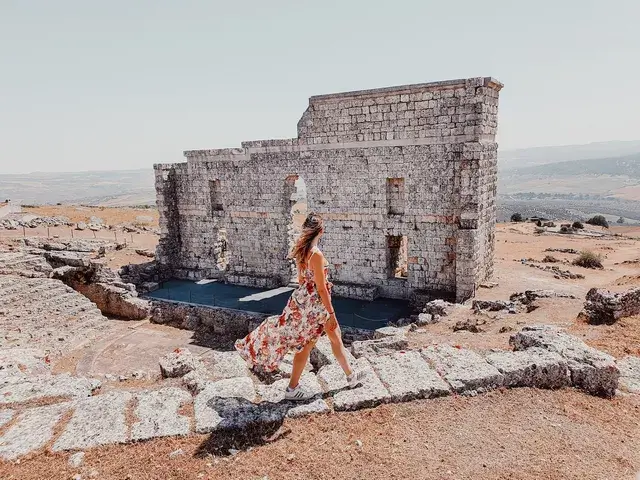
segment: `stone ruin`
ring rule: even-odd
[[[190,279],[214,278],[233,284],[270,288],[287,285],[291,279],[291,264],[288,258],[295,217],[311,210],[324,215],[326,232],[321,245],[330,262],[336,295],[371,300],[378,296],[407,299],[438,296],[462,301],[474,295],[476,286],[492,274],[496,215],[497,153],[496,135],[499,92],[503,85],[491,77],[465,79],[316,96],[310,98],[309,105],[298,123],[298,137],[293,139],[242,142],[242,148],[186,151],[186,163],[154,165],[162,236],[157,251],[158,262],[169,269],[175,278]],[[304,206],[293,213],[293,203]]]

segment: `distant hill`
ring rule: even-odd
[[[640,153],[640,140],[635,141],[617,141],[593,143],[582,145],[573,145],[544,147],[510,150],[499,150],[498,155],[499,168],[504,171],[551,163],[580,160],[598,159],[623,156]]]
[[[0,175],[0,200],[9,199],[27,204],[84,203],[84,204],[117,206],[124,205],[146,205],[155,203],[155,195],[154,176],[152,168],[138,170],[98,171],[58,173],[38,172],[26,174]]]
[[[604,175],[625,176],[633,178],[640,178],[640,153],[625,156],[579,160],[558,162],[510,170],[504,173],[507,175],[544,175],[553,176],[558,175],[562,176],[583,175]]]

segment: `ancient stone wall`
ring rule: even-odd
[[[332,278],[338,285],[368,287],[367,294],[406,299],[420,291],[454,297],[460,301],[473,296],[476,285],[492,273],[497,171],[497,147],[495,140],[499,91],[503,85],[491,78],[468,79],[311,97],[309,106],[298,123],[298,139],[244,142],[239,149],[185,151],[187,163],[155,165],[156,185],[162,235],[156,258],[181,278],[220,278],[232,283],[269,287],[286,285],[292,277],[288,258],[291,217],[291,197],[297,177],[305,179],[308,210],[323,214],[327,230],[320,246],[331,263]],[[389,256],[407,250],[406,275],[398,275],[397,262]],[[393,247],[406,244],[405,250]]]

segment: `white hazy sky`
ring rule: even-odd
[[[475,76],[494,76],[506,85],[501,94],[499,137],[501,149],[640,138],[640,23],[640,0],[630,0],[446,1],[421,0],[225,1],[165,0],[0,0],[0,173],[139,168],[162,162],[183,161],[182,150],[236,146],[243,140],[295,137],[297,124],[310,95]]]

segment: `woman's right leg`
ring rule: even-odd
[[[352,370],[346,355],[346,350],[343,343],[341,335],[341,330],[339,326],[332,331],[326,331],[327,336],[330,341],[332,349],[333,354],[342,368],[345,374],[349,377],[352,373]]]

